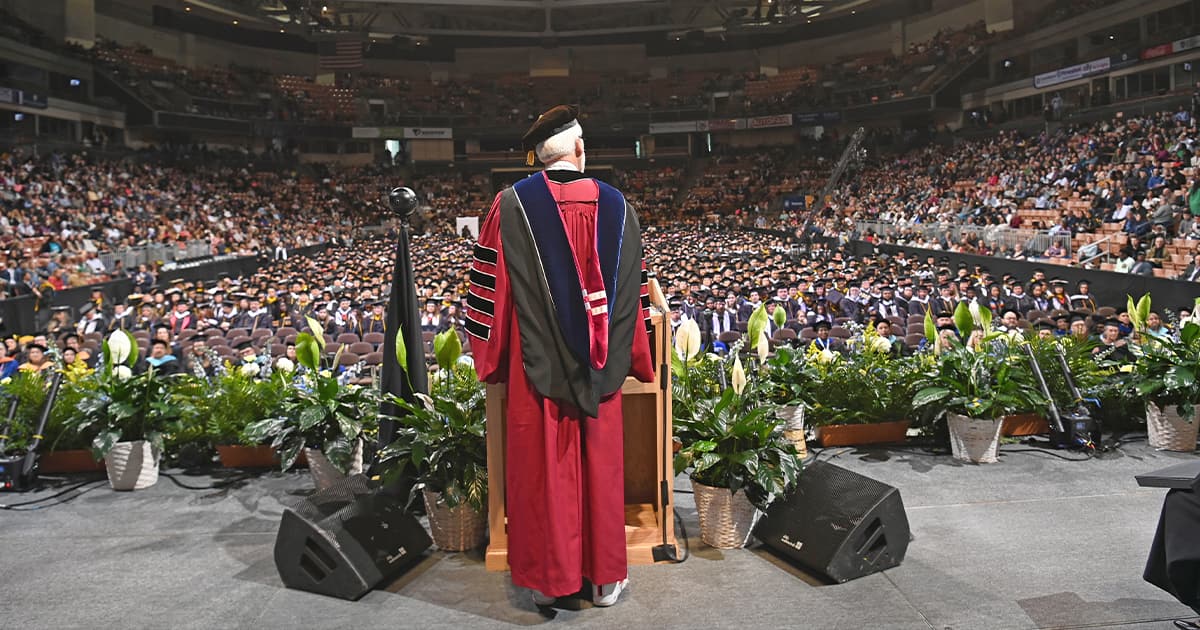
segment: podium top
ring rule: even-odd
[[[1135,476],[1139,486],[1146,487],[1154,487],[1191,490],[1200,492],[1200,460],[1196,460],[1174,465],[1149,473]]]

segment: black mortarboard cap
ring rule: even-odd
[[[577,120],[579,112],[578,107],[571,105],[558,105],[541,114],[538,118],[522,137],[522,145],[524,150],[528,152],[527,164],[531,166],[535,163],[533,152],[537,144],[578,124]]]

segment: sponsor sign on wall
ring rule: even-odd
[[[1174,53],[1172,44],[1163,44],[1145,49],[1141,52],[1140,57],[1143,60],[1148,60],[1169,55]]]
[[[452,128],[446,128],[408,127],[403,127],[403,138],[408,139],[452,139]]]
[[[782,127],[790,127],[793,123],[793,118],[791,114],[776,115],[753,117],[749,119],[749,128],[754,129]]]
[[[1109,56],[1096,60],[1063,68],[1034,76],[1034,87],[1043,88],[1072,81],[1096,74],[1106,72],[1111,69],[1111,62]]]

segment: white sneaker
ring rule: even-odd
[[[531,588],[533,602],[536,606],[543,607],[547,607],[553,605],[557,600],[557,598],[545,595],[539,591]]]
[[[606,607],[611,606],[616,603],[620,595],[629,585],[629,580],[627,578],[618,582],[596,586],[593,586],[593,605],[601,607]]]

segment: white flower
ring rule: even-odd
[[[133,376],[132,370],[127,365],[117,365],[113,370],[113,374],[117,379],[122,381],[127,380]]]
[[[740,395],[742,394],[746,386],[747,382],[746,374],[739,357],[735,357],[735,361],[732,369],[731,384],[735,392]]]
[[[275,366],[278,371],[285,372],[293,372],[295,369],[295,363],[286,357],[281,357],[276,362]]]
[[[107,341],[108,348],[111,355],[113,363],[117,365],[125,363],[129,358],[132,348],[131,336],[123,330],[119,329],[113,331],[110,335]]]
[[[833,351],[826,349],[821,350],[817,357],[818,362],[824,364],[828,364],[833,362],[837,357],[837,355]]]
[[[765,363],[770,349],[770,342],[765,329],[760,334],[757,346],[757,351],[760,361],[761,362]]]
[[[319,370],[319,374],[321,377],[328,378],[332,376],[332,371],[327,369],[323,370]]]
[[[975,324],[979,326],[982,326],[981,306],[976,302],[973,301],[968,304],[968,309]]]
[[[880,353],[886,353],[891,351],[893,345],[886,338],[880,337],[876,337],[872,339],[870,347],[873,350]]]
[[[683,360],[690,360],[696,356],[700,351],[701,347],[701,335],[699,327],[695,321],[690,319],[679,325],[676,334],[675,345],[676,351]]]
[[[243,376],[252,377],[259,375],[260,370],[259,366],[255,363],[246,363],[241,366],[240,371]]]

